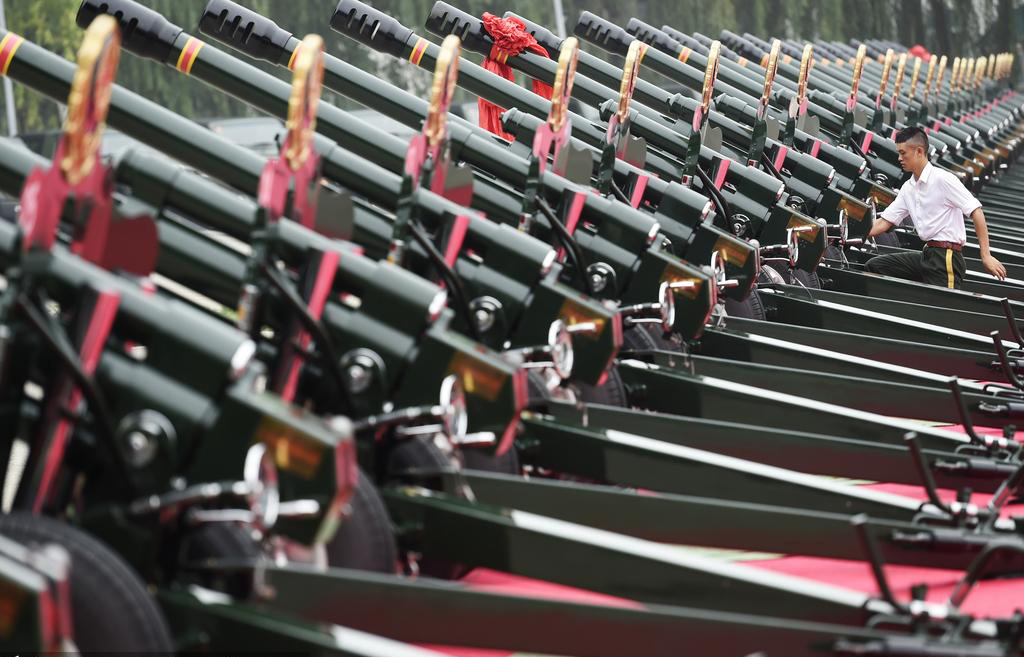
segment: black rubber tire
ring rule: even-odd
[[[726,311],[729,316],[751,319],[762,320],[766,319],[765,311],[762,300],[756,290],[751,292],[747,299],[741,302],[731,299],[725,299],[725,305]]]
[[[607,380],[599,386],[584,384],[577,384],[580,400],[584,402],[621,407],[629,407],[626,391],[617,366],[613,365],[608,371]]]
[[[834,245],[830,245],[826,248],[825,255],[825,260],[831,260],[839,262],[842,262],[843,260],[841,253],[841,249]]]
[[[528,408],[535,410],[541,410],[546,409],[546,405],[549,399],[549,394],[545,386],[542,376],[537,372],[533,370],[527,370],[527,388]]]
[[[328,563],[333,567],[345,568],[384,573],[395,573],[398,561],[398,552],[391,521],[386,508],[370,477],[360,470],[358,482],[350,502],[350,512],[343,520],[334,537],[326,545]]]
[[[69,576],[73,621],[74,641],[81,652],[171,654],[174,649],[166,620],[140,578],[122,558],[101,542],[82,531],[53,519],[18,512],[0,516],[0,535],[23,544],[57,543],[70,554],[72,565]]]
[[[401,479],[401,472],[407,469],[448,467],[450,460],[429,440],[423,437],[416,437],[404,441],[393,448],[387,463],[389,478]],[[470,569],[460,564],[422,554],[418,563],[421,574],[443,579],[456,579],[466,574]],[[428,482],[417,480],[420,485],[436,488],[440,488],[440,481],[433,485]]]
[[[660,330],[656,329],[653,330],[644,325],[636,325],[626,329],[623,333],[622,351],[664,350],[669,351],[680,351],[679,346],[670,339],[663,336]]]
[[[795,269],[797,270],[793,270],[793,276],[807,288],[821,289],[821,280],[816,272],[807,272],[803,270]]]
[[[521,474],[521,467],[517,450],[513,444],[502,456],[493,456],[483,450],[468,448],[461,451],[463,467],[468,469],[515,475]]]
[[[897,235],[893,232],[887,232],[879,234],[875,238],[876,243],[880,246],[900,247],[901,244]]]
[[[189,532],[183,537],[179,553],[180,557],[178,563],[195,565],[219,559],[237,558],[254,559],[260,556],[260,546],[246,529],[238,525],[226,523],[211,523],[199,527]],[[245,572],[224,574],[216,574],[204,571],[193,573],[205,587],[223,591],[239,599],[245,599],[250,595],[252,586],[251,575]]]
[[[432,442],[430,438],[423,436],[417,436],[397,443],[391,450],[388,456],[386,472],[389,480],[393,478],[400,478],[404,470],[413,469],[421,469],[446,468],[451,465],[449,458],[436,446]]]

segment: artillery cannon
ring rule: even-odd
[[[951,610],[924,603],[908,608],[893,597],[882,577],[880,598],[671,553],[644,539],[722,541],[706,520],[717,515],[744,528],[733,546],[760,545],[851,558],[849,510],[868,511],[876,520],[856,523],[875,572],[882,570],[873,544],[896,562],[941,564],[964,568],[972,553],[985,552],[962,583],[966,591],[979,571],[994,564],[998,572],[1018,572],[1014,558],[990,564],[987,548],[1017,531],[998,519],[998,509],[1020,478],[1016,462],[995,454],[1011,445],[997,440],[955,440],[943,432],[926,430],[903,445],[901,432],[908,424],[775,394],[776,411],[761,418],[775,430],[748,435],[753,425],[727,424],[722,413],[752,413],[771,408],[754,403],[768,392],[688,372],[689,367],[730,369],[694,354],[652,354],[646,363],[624,361],[618,368],[631,383],[631,401],[664,411],[692,413],[683,419],[550,400],[546,415],[525,414],[520,444],[534,475],[557,473],[604,483],[587,487],[549,480],[460,472],[445,466],[404,473],[409,486],[385,490],[386,502],[402,528],[405,545],[430,560],[489,566],[638,599],[649,608],[617,610],[489,594],[340,571],[316,572],[291,564],[273,565],[246,559],[232,570],[254,586],[247,596],[199,588],[163,588],[159,599],[176,624],[195,636],[213,631],[215,646],[232,632],[255,640],[301,633],[300,646],[344,652],[342,629],[329,624],[353,622],[365,630],[384,630],[406,640],[437,642],[440,613],[456,610],[473,618],[446,635],[463,644],[609,657],[629,650],[622,639],[657,641],[650,654],[673,654],[679,647],[671,638],[682,628],[692,628],[693,636],[726,643],[724,651],[772,646],[792,655],[823,647],[840,653],[878,648],[891,653],[931,654],[936,647],[930,637],[913,631],[876,629],[879,618],[910,622],[924,611],[945,636],[941,649],[999,655],[1020,641],[1010,618],[981,622],[956,608],[963,599],[958,591]],[[815,460],[861,472],[839,446],[871,462],[877,475],[887,468],[901,478],[924,477],[930,500],[926,505],[896,496],[864,493],[670,442],[686,427],[688,440],[719,440],[731,432],[750,439],[726,446],[730,450],[750,450],[767,435],[791,440],[806,468]],[[172,170],[181,188],[161,183],[149,197],[160,210],[159,227],[207,216],[246,235],[237,217],[258,217],[270,204],[246,202],[240,215],[197,203],[195,181]],[[302,186],[296,184],[290,199],[292,220],[250,225],[269,231],[292,268],[298,261],[298,246],[321,245],[349,257],[338,241],[311,232],[331,224],[307,221],[300,208]],[[992,506],[979,510],[939,500],[927,472],[948,483],[973,468],[971,482],[989,479],[980,489],[999,491]],[[496,619],[523,621],[540,610],[596,630],[569,641],[546,637],[525,624],[512,636],[498,628]],[[132,152],[122,163],[121,172],[142,196],[149,169],[162,170],[160,160]],[[412,620],[399,628],[382,628],[376,605],[401,599]],[[862,373],[885,365],[847,360],[805,348],[805,359]],[[224,281],[217,292],[230,301],[238,281],[205,264],[192,280]],[[374,243],[381,259],[404,260],[394,232],[386,229]],[[910,386],[925,382],[932,401],[941,379],[894,368],[891,377]],[[782,423],[786,413],[836,435],[800,436]],[[976,343],[959,333],[940,338],[923,325],[907,328],[915,337],[964,345]],[[379,643],[353,654],[419,655],[415,649]],[[928,535],[931,551],[897,537],[922,536],[921,518],[938,522]],[[685,512],[705,521],[694,528],[681,521],[659,535],[656,526]],[[784,538],[753,528],[769,518],[788,529]],[[728,491],[734,498],[696,500],[679,494]],[[418,189],[433,187],[437,170],[420,169]],[[725,331],[711,328],[701,346],[728,339]],[[766,291],[777,311],[795,300]],[[760,341],[793,360],[792,345]],[[389,216],[357,203],[364,215],[385,223]],[[996,397],[967,384],[963,389],[970,399]],[[853,444],[854,426],[878,441]],[[614,508],[609,521],[588,513],[592,508]],[[642,495],[614,487],[618,484],[660,491]],[[802,525],[817,541],[800,540],[793,532]],[[885,319],[865,314],[855,322],[885,324]],[[998,398],[1013,413],[1013,395]],[[161,194],[174,195],[173,203],[155,203]],[[704,610],[686,610],[675,605],[696,603]],[[227,177],[244,178],[244,172],[225,170]],[[2,175],[16,178],[16,167],[7,167]],[[484,546],[467,537],[487,536]],[[586,566],[600,563],[600,576]],[[769,610],[782,618],[759,616]]]

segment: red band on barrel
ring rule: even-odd
[[[813,157],[817,157],[820,150],[821,143],[820,140],[815,139],[811,147],[809,154]]]
[[[9,32],[0,41],[0,75],[6,76],[15,53],[24,40],[22,37],[16,34]]]
[[[444,256],[445,260],[450,267],[454,267],[456,261],[459,253],[462,247],[470,219],[468,215],[458,215],[455,218]]]
[[[204,43],[200,40],[194,37],[190,37],[180,54],[176,66],[180,71],[186,74],[190,74],[192,68],[196,58]]]
[[[428,45],[429,45],[429,41],[421,37],[417,42],[412,51],[409,57],[409,61],[418,66],[419,64]]]

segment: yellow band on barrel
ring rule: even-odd
[[[0,42],[0,75],[6,76],[12,61],[17,50],[24,41],[23,37],[9,31]]]
[[[176,64],[177,69],[186,74],[190,74],[191,70],[199,52],[205,43],[194,37],[190,37],[182,49]]]
[[[417,42],[412,51],[409,57],[409,61],[418,66],[422,58],[429,43],[430,42],[421,37]]]
[[[691,49],[687,47],[683,47],[678,56],[678,60],[683,63],[687,61],[691,53]]]

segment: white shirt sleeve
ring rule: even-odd
[[[895,200],[881,213],[880,217],[897,226],[902,224],[905,219],[909,216],[909,211],[906,204],[906,197],[908,193],[906,189],[907,185],[905,183],[899,191]]]
[[[941,176],[946,193],[947,203],[953,208],[957,209],[967,216],[970,216],[973,211],[983,206],[972,194],[955,175]]]

